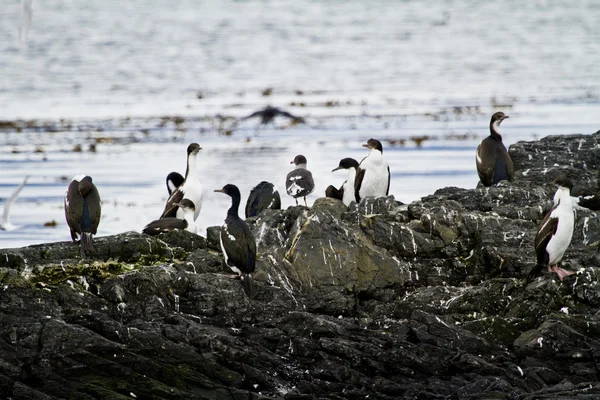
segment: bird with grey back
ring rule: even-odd
[[[298,205],[298,197],[304,197],[305,206],[307,206],[306,197],[313,192],[315,185],[312,174],[307,168],[307,159],[302,155],[298,155],[289,163],[295,165],[294,169],[286,175],[286,190],[287,194],[293,197]]]

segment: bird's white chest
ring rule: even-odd
[[[549,256],[549,264],[554,265],[559,262],[562,258],[571,241],[574,227],[574,215],[571,204],[561,204],[551,213],[551,218],[558,218],[558,224],[556,232],[552,237],[546,246],[546,250]]]
[[[377,197],[385,196],[387,192],[388,188],[389,177],[388,164],[379,151],[373,151],[360,163],[360,168],[365,170],[364,175],[359,192],[360,197],[374,196]]]
[[[187,199],[191,200],[194,204],[195,207],[194,218],[195,221],[198,217],[202,206],[203,192],[203,185],[199,182],[197,178],[193,178],[188,180],[182,185],[181,189],[184,195],[182,199]],[[177,218],[184,219],[184,214],[182,210],[178,209],[176,216]]]
[[[342,202],[347,206],[349,206],[351,202],[356,201],[355,196],[355,191],[354,187],[356,175],[356,170],[352,167],[350,171],[349,170],[347,181],[343,185],[343,197]]]

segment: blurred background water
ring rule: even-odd
[[[0,206],[26,175],[32,176],[11,211],[11,221],[20,229],[0,233],[0,248],[69,239],[61,202],[71,176],[85,172],[93,177],[103,199],[103,216],[98,235],[138,230],[161,214],[167,195],[163,179],[173,170],[185,173],[185,147],[194,140],[202,145],[197,167],[205,184],[205,201],[198,221],[201,227],[221,224],[230,201],[224,195],[211,192],[229,182],[239,185],[243,198],[261,179],[273,182],[279,187],[284,208],[295,203],[284,192],[284,180],[294,155],[304,153],[316,180],[316,190],[309,198],[309,206],[331,184],[342,185],[344,172],[330,173],[342,157],[363,158],[366,154],[361,144],[371,137],[380,139],[392,171],[391,193],[402,202],[414,201],[444,186],[474,187],[477,183],[474,149],[487,134],[490,115],[499,109],[512,117],[501,125],[505,145],[553,134],[591,133],[599,129],[600,99],[599,2],[593,0],[501,1],[308,1],[132,1],[3,0],[0,14]],[[307,123],[294,125],[284,118],[257,129],[258,119],[237,120],[270,104],[304,117]],[[56,227],[43,226],[55,220]]]

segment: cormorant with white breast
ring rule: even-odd
[[[572,182],[567,177],[559,177],[554,182],[558,187],[554,199],[554,206],[546,215],[540,223],[535,239],[535,247],[537,258],[537,265],[532,269],[527,278],[527,284],[541,273],[544,268],[547,268],[548,272],[555,272],[561,281],[567,275],[575,274],[557,266],[561,260],[571,241],[574,227],[574,216],[572,200],[570,192],[573,186]]]
[[[389,167],[386,161],[382,154],[383,152],[381,141],[372,138],[361,146],[369,148],[369,153],[360,163],[355,182],[355,196],[357,202],[368,196],[379,197],[387,196],[389,194],[390,178],[391,176]]]
[[[490,135],[481,142],[477,148],[476,155],[476,162],[477,170],[480,180],[484,186],[488,187],[503,180],[512,181],[514,176],[514,166],[506,148],[502,142],[502,137],[499,132],[499,128],[502,121],[510,117],[501,112],[497,112],[492,115],[490,123]]]
[[[271,182],[262,181],[252,189],[247,200],[245,211],[246,218],[256,216],[266,209],[281,209],[281,201],[279,193],[275,186]]]
[[[174,230],[185,230],[198,235],[198,228],[194,221],[195,206],[191,200],[187,199],[183,199],[181,202],[176,204],[184,214],[184,218],[180,219],[175,217],[162,218],[151,222],[145,226],[142,232],[149,235],[154,236],[164,232],[168,232]]]
[[[352,158],[345,158],[340,161],[339,166],[332,170],[332,172],[342,169],[346,169],[348,172],[348,178],[339,189],[337,189],[331,185],[326,188],[326,197],[335,198],[342,201],[346,206],[350,205],[352,201],[356,201],[355,194],[355,180],[359,166],[358,161]]]
[[[313,192],[315,186],[312,174],[309,170],[306,169],[307,165],[307,159],[302,155],[297,155],[289,164],[295,164],[295,169],[288,173],[286,180],[286,193],[296,199],[296,205],[298,205],[298,198],[303,197],[307,207],[306,196]]]
[[[178,187],[182,185],[184,181],[184,177],[180,174],[177,172],[172,172],[167,175],[166,182],[166,184],[169,195],[170,196]]]
[[[236,185],[228,184],[221,188],[214,191],[224,193],[231,197],[232,203],[220,232],[220,243],[225,259],[226,264],[237,274],[242,278],[244,290],[249,298],[254,298],[256,293],[253,285],[252,274],[255,270],[256,254],[256,240],[248,225],[239,217],[238,212],[241,199],[241,193]]]
[[[101,201],[99,193],[90,176],[82,175],[78,175],[73,178],[66,192],[64,202],[65,214],[66,220],[69,226],[72,240],[76,243],[79,235],[81,245],[82,255],[93,251],[93,242],[92,235],[96,234],[101,216]]]
[[[196,168],[196,162],[197,154],[201,149],[200,145],[196,143],[191,143],[187,149],[187,166],[184,180],[182,184],[174,190],[168,199],[164,210],[160,218],[175,217],[180,219],[184,219],[184,212],[180,210],[178,205],[184,199],[188,199],[192,201],[195,206],[194,221],[198,218],[202,204],[203,192],[203,186],[200,182],[198,172]]]

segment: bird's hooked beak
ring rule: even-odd
[[[334,172],[338,170],[343,169],[343,167],[341,166],[339,166],[335,168],[331,171]]]
[[[365,147],[369,149],[370,150],[373,148],[368,144],[363,144],[362,147]]]
[[[294,163],[293,159],[291,162],[290,160],[290,164],[294,164]]]
[[[222,189],[215,189],[214,192],[217,192],[224,193],[224,190]]]
[[[501,120],[502,120],[510,118],[508,115],[504,115],[506,116],[503,116]]]

